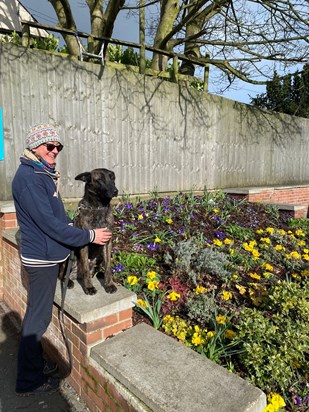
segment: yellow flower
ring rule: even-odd
[[[216,334],[212,331],[208,331],[210,332],[207,332],[207,338],[210,339]]]
[[[281,408],[285,406],[286,405],[283,398],[278,394],[276,393],[270,393],[267,397],[269,404],[273,405],[275,409],[274,410],[276,411]]]
[[[233,243],[233,240],[227,238],[224,240],[224,244],[229,245]]]
[[[270,227],[267,227],[266,230],[266,232],[270,233],[268,234],[273,234],[273,233],[275,229]]]
[[[273,266],[267,263],[266,263],[261,266],[267,271],[272,272],[273,270]]]
[[[260,239],[261,241],[266,243],[268,244],[272,243],[271,242],[269,238],[264,238],[264,237]]]
[[[273,273],[268,272],[264,272],[263,275],[267,280],[272,274]]]
[[[138,216],[138,220],[143,220],[144,216],[143,218],[143,215],[139,214]]]
[[[148,306],[146,302],[142,299],[138,299],[137,301],[138,305],[146,308]]]
[[[249,243],[247,242],[246,241],[243,245],[244,249],[251,252],[253,251],[255,246],[256,246],[256,241],[250,241]]]
[[[232,257],[235,253],[235,250],[234,249],[230,249],[230,251],[229,252]]]
[[[275,246],[275,250],[278,251],[279,251],[283,250],[283,246],[278,244],[278,245]]]
[[[304,260],[309,261],[309,255],[307,254],[305,254],[302,256]]]
[[[230,329],[227,329],[225,332],[225,337],[228,339],[232,339],[236,336],[236,332]]]
[[[174,317],[170,315],[165,315],[163,319],[164,324],[165,323],[172,322],[174,321]]]
[[[240,291],[238,292],[242,295],[246,293],[246,288],[244,286],[240,285],[236,285],[236,288]]]
[[[171,293],[167,295],[167,298],[172,301],[176,301],[180,298],[180,294],[179,294],[174,291],[171,292]]]
[[[223,315],[218,315],[216,319],[217,323],[220,324],[225,324],[226,320],[226,317]]]
[[[195,332],[192,338],[192,343],[196,346],[200,345],[201,344],[205,343],[205,341],[198,332]]]
[[[134,285],[138,282],[138,278],[135,276],[129,276],[128,275],[127,280],[129,284],[129,285],[133,286]]]
[[[232,299],[232,293],[227,291],[222,291],[221,296],[222,294],[223,299],[227,301],[228,300]]]
[[[166,219],[166,223],[171,224],[173,223],[173,220],[171,218],[167,218],[169,219]]]
[[[148,278],[152,280],[156,278],[156,272],[154,271],[149,271],[147,274],[147,278]]]
[[[302,271],[301,274],[303,277],[309,276],[309,270],[306,270],[306,269]]]
[[[295,232],[296,235],[301,237],[305,237],[305,233],[300,229],[297,229]]]
[[[259,254],[258,250],[254,249],[253,251],[252,249],[252,255],[256,258],[258,258],[260,256],[260,252]]]
[[[249,276],[254,279],[260,280],[261,276],[256,273],[249,273]]]
[[[295,279],[300,280],[301,278],[301,276],[296,273],[293,273],[291,276]]]
[[[198,295],[202,293],[206,293],[207,291],[207,289],[205,287],[201,286],[197,286],[195,290],[195,294]]]
[[[309,254],[309,249],[305,249],[302,251],[306,254]]]
[[[306,242],[304,240],[300,240],[298,243],[298,247],[299,245],[301,247],[306,245]]]
[[[234,280],[237,280],[239,276],[237,274],[233,274],[232,277]]]
[[[154,243],[160,243],[161,241],[161,240],[157,235],[154,241]]]
[[[222,241],[218,239],[214,239],[213,241],[213,245],[214,243],[215,245],[220,247],[221,245],[222,247]]]
[[[263,229],[259,229],[257,230],[256,231],[257,234],[262,234],[264,232]]]
[[[159,282],[157,281],[151,281],[150,283],[149,281],[148,288],[149,290],[153,291],[153,290],[158,288]]]
[[[219,210],[217,209],[213,209],[214,214],[215,213],[219,213]]]
[[[294,259],[298,260],[301,259],[301,255],[296,251],[292,251],[292,252],[289,253],[291,254],[286,254],[286,258],[289,259]]]
[[[282,229],[280,229],[279,232],[279,234],[284,235],[286,234],[286,231]]]

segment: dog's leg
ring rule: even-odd
[[[80,269],[82,276],[82,278],[83,288],[86,294],[93,295],[97,293],[97,289],[93,286],[91,278],[89,263],[88,256],[88,247],[85,247],[80,250]]]
[[[115,284],[112,279],[111,260],[112,245],[112,241],[110,239],[107,244],[103,246],[103,255],[105,266],[104,285],[104,289],[105,289],[107,293],[113,293],[117,291],[117,288]]]
[[[71,269],[70,274],[67,274],[68,261],[66,261],[60,264],[60,268],[58,277],[62,283],[64,283],[66,278],[66,276],[70,276],[72,272],[73,269]],[[70,278],[68,281],[67,288],[70,289],[74,287],[74,283]],[[74,264],[73,262],[73,266],[74,268]]]

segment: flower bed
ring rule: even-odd
[[[139,298],[135,313],[142,315],[156,328],[182,342],[189,347],[253,383],[268,394],[269,402],[266,411],[304,411],[309,409],[308,385],[309,309],[308,299],[309,295],[309,220],[294,219],[287,213],[281,213],[274,207],[235,199],[220,192],[212,193],[205,191],[201,196],[180,193],[174,197],[160,198],[154,193],[149,200],[135,200],[125,199],[115,207],[115,229],[113,245],[113,268],[115,280],[138,294]]]

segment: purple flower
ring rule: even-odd
[[[297,395],[294,395],[293,397],[293,401],[295,405],[302,405],[302,398]]]
[[[152,243],[147,245],[147,249],[151,251],[155,251],[159,248],[159,244],[157,243]]]
[[[122,272],[124,268],[123,264],[119,263],[121,264],[119,264],[116,266],[112,267],[112,272],[114,273],[118,272],[118,273]]]
[[[225,234],[219,231],[216,231],[215,234],[218,239],[223,240],[226,238]]]

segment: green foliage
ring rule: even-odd
[[[147,317],[151,321],[154,328],[159,330],[162,324],[163,318],[161,309],[164,297],[164,293],[158,293],[148,298],[144,292],[143,297],[145,299],[139,299],[136,305],[136,309]]]
[[[187,300],[185,304],[186,312],[187,315],[190,320],[198,323],[205,326],[213,321],[218,310],[216,306],[215,295],[208,295],[204,293],[199,294],[191,294]]]
[[[56,37],[52,34],[50,34],[46,37],[30,37],[30,42],[29,47],[48,51],[52,52],[57,51],[58,45],[60,40],[61,39]],[[22,41],[20,36],[19,35],[19,34],[14,31],[11,35],[6,35],[2,37],[1,41],[3,41],[7,43],[11,43],[17,45],[22,45]]]
[[[230,225],[226,225],[225,228],[225,232],[234,239],[235,239],[241,242],[247,241],[253,238],[254,238],[254,232],[253,230],[249,228],[245,228],[241,226],[232,224]]]
[[[140,60],[140,56],[137,52],[136,53],[132,47],[129,47],[124,50],[122,45],[113,45],[109,44],[107,50],[108,56],[110,61],[123,64],[135,66],[139,66]],[[151,64],[151,60],[147,59],[146,60],[146,68],[150,67]]]
[[[142,254],[138,253],[129,253],[125,251],[120,251],[112,257],[114,258],[113,264],[121,264],[123,267],[121,276],[124,276],[136,274],[140,274],[151,269],[152,268],[156,267],[156,261],[154,258],[148,257]]]
[[[309,285],[307,280],[302,288],[299,284],[284,281],[271,288],[267,299],[263,305],[262,310],[247,308],[241,313],[238,325],[237,341],[242,342],[245,351],[239,358],[246,368],[251,382],[266,391],[276,391],[287,392],[292,382],[302,382],[309,365],[308,359],[309,335]]]
[[[206,274],[218,277],[222,279],[228,279],[232,273],[232,268],[231,261],[228,255],[216,249],[212,246],[206,247],[199,242],[195,237],[191,237],[189,240],[185,240],[171,246],[172,254],[168,253],[165,254],[165,261],[178,271],[188,275],[195,285],[201,282]]]
[[[282,77],[279,76],[275,70],[273,80],[267,83],[266,91],[267,92],[256,96],[258,97],[251,99],[252,104],[259,107],[275,111],[303,117],[309,117],[309,64],[305,64],[302,71]]]
[[[300,229],[304,232],[307,237],[309,236],[309,219],[297,218],[290,218],[288,221],[288,223],[289,227],[293,228]]]

